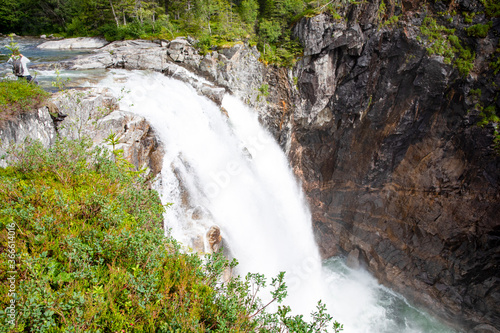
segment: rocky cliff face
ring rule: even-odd
[[[9,156],[8,151],[17,144],[21,144],[27,140],[38,140],[46,147],[50,146],[56,139],[56,133],[55,128],[47,107],[42,107],[31,113],[21,114],[16,118],[0,123],[0,167],[6,167],[11,160],[11,156]]]
[[[324,257],[350,253],[383,282],[417,302],[425,305],[447,321],[477,332],[497,332],[500,328],[500,207],[500,158],[493,148],[491,129],[479,129],[468,94],[471,87],[480,86],[492,96],[491,88],[485,83],[488,76],[487,67],[478,65],[468,78],[461,77],[455,68],[444,63],[442,57],[429,56],[424,46],[417,40],[418,30],[410,22],[422,20],[417,14],[396,28],[377,29],[375,24],[377,3],[346,11],[347,21],[337,22],[327,14],[300,21],[294,30],[305,46],[304,57],[289,76],[289,81],[298,83],[287,103],[297,106],[286,120],[281,135],[284,146],[288,147],[291,162],[296,173],[302,181],[311,205],[315,234]],[[500,85],[498,74],[493,81]]]

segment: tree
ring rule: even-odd
[[[240,5],[238,9],[241,17],[244,22],[250,25],[254,25],[257,19],[259,12],[259,4],[257,0],[243,0]]]
[[[262,19],[259,24],[259,34],[262,39],[267,43],[272,43],[278,40],[278,39],[281,35],[281,27],[279,22],[265,19]]]
[[[195,10],[196,16],[200,18],[207,26],[208,31],[210,36],[212,34],[211,23],[212,17],[213,17],[219,14],[223,7],[223,0],[195,0]]]
[[[13,32],[17,27],[20,22],[20,17],[19,13],[20,7],[20,2],[15,0],[0,0],[0,32],[7,33]]]

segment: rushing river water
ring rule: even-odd
[[[92,52],[92,50],[52,50],[40,49],[36,47],[44,40],[37,38],[23,37],[25,38],[17,38],[14,40],[17,44],[21,53],[27,57],[32,62],[27,65],[31,75],[35,77],[41,86],[48,91],[55,91],[58,89],[53,87],[52,83],[55,82],[58,76],[61,81],[65,83],[67,88],[77,87],[91,80],[97,81],[105,74],[104,70],[71,71],[61,70],[57,73],[54,71],[47,71],[39,70],[33,67],[37,65],[41,65],[49,63],[57,63],[63,60],[67,60],[79,55],[83,55]],[[0,77],[12,76],[12,72],[11,65],[6,63],[9,58],[11,52],[5,46],[10,44],[10,38],[4,37],[0,39]]]
[[[366,271],[347,268],[343,258],[332,258],[322,262],[312,234],[311,216],[302,191],[289,166],[286,157],[274,140],[260,124],[256,113],[234,97],[226,95],[223,101],[227,116],[213,103],[182,82],[152,72],[115,70],[108,72],[64,72],[63,74],[79,82],[88,74],[94,78],[85,85],[109,87],[120,99],[120,108],[145,116],[157,131],[165,147],[165,153],[162,175],[162,201],[174,203],[165,215],[165,228],[188,248],[208,250],[204,236],[210,226],[219,225],[225,244],[240,263],[238,273],[255,272],[265,273],[269,278],[280,271],[286,271],[289,290],[288,304],[298,313],[310,314],[319,298],[326,303],[330,314],[345,326],[345,333],[411,333],[455,332],[421,310],[409,305],[403,297],[380,285]],[[31,48],[35,43],[23,46],[25,54],[35,62],[48,59],[49,55]],[[48,90],[56,75],[54,71],[40,72],[39,79]]]

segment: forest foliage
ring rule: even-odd
[[[315,13],[315,10],[324,10],[334,2],[325,0],[157,0],[0,0],[0,33],[12,33],[30,35],[58,33],[66,37],[77,36],[103,36],[109,40],[144,38],[172,39],[177,36],[190,36],[199,41],[198,45],[204,52],[213,47],[239,41],[245,41],[257,45],[263,56],[263,60],[272,63],[290,65],[302,51],[299,43],[292,38],[291,25],[302,15]]]

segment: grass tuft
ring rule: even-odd
[[[17,115],[34,110],[42,105],[50,95],[49,93],[45,91],[37,85],[28,82],[24,79],[19,79],[17,80],[6,80],[0,81],[0,124],[7,120],[14,119]]]

